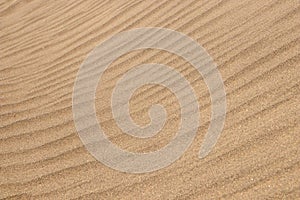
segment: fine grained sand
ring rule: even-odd
[[[4,0],[0,3],[0,181],[0,198],[25,199],[69,199],[73,198],[92,199],[271,199],[300,199],[299,115],[300,79],[300,2],[291,0],[283,1],[267,0],[263,1],[229,0],[195,1],[191,0],[183,1],[148,0],[144,1],[80,1]],[[129,151],[148,152],[160,149],[167,144],[174,135],[179,125],[179,105],[174,94],[167,89],[157,85],[146,85],[136,91],[130,102],[131,114],[136,123],[142,125],[149,123],[147,108],[157,102],[165,105],[167,112],[172,114],[162,131],[154,137],[146,140],[134,138],[122,133],[112,118],[109,99],[113,88],[120,76],[132,67],[144,63],[159,63],[168,65],[177,69],[190,81],[196,92],[201,109],[201,126],[193,143],[180,159],[168,167],[152,173],[138,175],[119,172],[105,166],[94,159],[83,146],[76,131],[72,114],[72,93],[76,74],[81,64],[91,50],[98,44],[119,32],[142,27],[162,27],[172,29],[186,34],[201,44],[214,59],[223,78],[227,94],[227,115],[224,129],[213,151],[203,159],[198,159],[198,152],[209,124],[211,105],[208,91],[202,78],[192,67],[181,58],[168,52],[156,50],[141,50],[128,53],[115,61],[106,72],[97,88],[96,101],[97,117],[112,142]]]

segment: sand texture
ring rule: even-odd
[[[43,0],[0,0],[0,198],[7,199],[300,199],[300,62],[300,0],[295,0],[134,0],[107,0],[49,1]],[[171,29],[186,34],[204,47],[214,60],[222,76],[227,95],[227,109],[224,129],[216,145],[207,157],[198,159],[199,149],[210,124],[211,110],[210,95],[201,75],[187,62],[183,58],[166,51],[155,49],[138,50],[127,53],[113,62],[105,72],[97,88],[95,105],[97,112],[97,119],[110,140],[121,148],[128,151],[145,153],[155,151],[167,145],[176,133],[180,123],[180,106],[173,93],[160,85],[148,84],[136,90],[129,102],[132,119],[139,125],[145,125],[151,122],[147,112],[151,105],[159,103],[165,107],[168,117],[164,127],[159,133],[148,139],[136,138],[123,133],[114,120],[111,109],[110,99],[113,89],[120,77],[134,66],[149,63],[159,63],[173,67],[185,77],[193,87],[200,106],[200,127],[192,144],[178,160],[168,167],[151,173],[139,174],[124,173],[110,168],[97,161],[86,149],[79,137],[74,124],[72,108],[72,96],[75,79],[80,66],[91,51],[99,44],[119,32],[143,27],[161,27]]]

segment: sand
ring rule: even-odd
[[[0,198],[25,199],[227,199],[300,199],[299,108],[300,86],[300,2],[296,0],[279,1],[269,0],[263,1],[229,0],[195,1],[191,0],[181,1],[151,0],[141,1],[81,1],[3,0],[0,5]],[[200,116],[201,125],[192,144],[179,160],[167,167],[151,173],[137,174],[124,173],[110,168],[97,161],[85,148],[77,133],[73,119],[72,104],[72,96],[75,79],[81,64],[92,50],[99,44],[119,32],[143,27],[159,27],[168,28],[186,34],[204,47],[214,60],[222,76],[227,95],[227,110],[225,126],[217,143],[209,155],[202,159],[198,159],[198,153],[209,125],[211,108],[210,96],[202,77],[182,58],[168,52],[157,50],[139,50],[128,53],[111,64],[97,88],[96,101],[97,118],[111,141],[125,150],[145,153],[157,150],[168,144],[178,128],[180,116],[178,103],[174,94],[167,89],[157,85],[146,85],[135,92],[130,101],[131,116],[137,124],[142,125],[149,123],[148,108],[154,103],[158,102],[165,106],[167,113],[171,116],[160,133],[149,139],[136,139],[121,132],[112,116],[109,100],[113,89],[120,76],[133,67],[145,63],[159,63],[171,66],[182,73],[195,89],[201,111]]]

